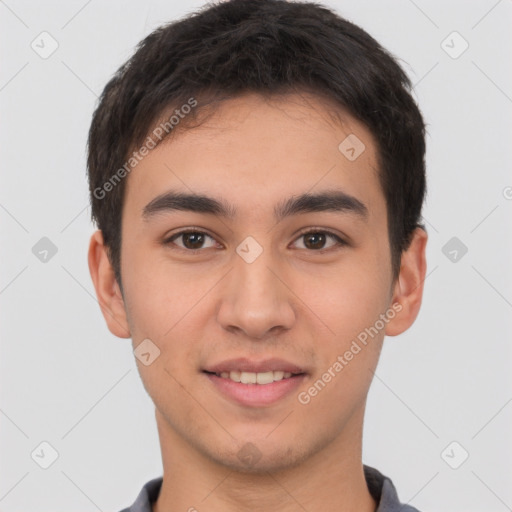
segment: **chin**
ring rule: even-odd
[[[302,445],[286,446],[282,443],[271,443],[267,440],[259,440],[248,441],[242,442],[238,441],[233,443],[236,447],[234,452],[231,446],[223,452],[207,453],[206,455],[217,464],[224,466],[230,470],[235,472],[255,475],[260,474],[274,473],[290,469],[299,465],[308,457],[308,452],[301,451]]]

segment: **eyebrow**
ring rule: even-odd
[[[333,212],[354,215],[362,220],[367,220],[369,212],[367,206],[361,201],[355,197],[339,190],[326,190],[316,194],[305,193],[297,196],[293,196],[275,205],[274,210],[274,218],[279,222],[288,217],[302,213],[325,212]],[[201,194],[169,191],[151,200],[142,210],[143,220],[148,221],[157,214],[175,211],[185,211],[220,216],[227,219],[234,219],[238,213],[236,207],[225,200],[211,197]]]

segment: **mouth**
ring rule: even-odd
[[[239,359],[226,361],[217,365],[201,370],[213,386],[215,391],[232,402],[249,407],[266,407],[282,400],[293,392],[307,378],[307,373],[301,368],[282,360],[274,359],[258,362],[252,362],[246,359]]]
[[[276,382],[282,381],[284,379],[288,379],[300,375],[304,375],[304,373],[294,373],[281,370],[275,371],[257,372],[250,372],[235,370],[236,371],[224,372],[211,372],[205,371],[205,373],[221,378],[230,380],[237,383],[247,384],[266,385]]]

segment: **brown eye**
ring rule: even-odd
[[[182,249],[192,251],[204,249],[203,245],[207,239],[214,240],[212,237],[203,232],[189,230],[191,231],[183,231],[175,234],[166,240],[165,239],[164,244],[168,244],[172,243]],[[182,244],[175,243],[175,241],[181,238]]]
[[[340,246],[347,245],[345,241],[335,234],[327,231],[315,230],[311,230],[303,233],[299,236],[298,240],[303,239],[304,248],[313,251],[319,251],[331,249],[337,245]],[[327,247],[325,246],[326,242],[329,238],[335,242]]]
[[[305,246],[309,249],[323,249],[326,241],[326,237],[324,233],[309,233],[304,236]]]
[[[189,249],[200,249],[204,242],[204,234],[195,232],[182,234],[182,238],[184,246]]]

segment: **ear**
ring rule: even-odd
[[[394,291],[391,304],[399,303],[401,308],[394,318],[388,322],[384,333],[389,336],[396,336],[407,330],[414,322],[419,312],[423,294],[423,285],[426,273],[426,257],[425,253],[428,236],[425,230],[421,228],[416,228],[410,245],[408,249],[402,253],[400,273],[398,278],[394,286]]]
[[[101,310],[111,333],[120,338],[129,338],[130,334],[124,302],[119,286],[115,277],[114,271],[107,254],[107,249],[104,244],[101,230],[97,230],[91,237],[88,254],[88,263],[91,276]]]

